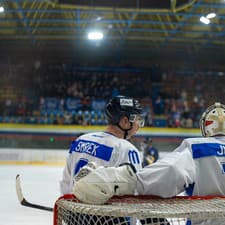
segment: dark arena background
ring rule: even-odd
[[[34,0],[11,0],[0,2],[0,68],[1,72],[0,93],[0,148],[34,148],[44,152],[44,149],[64,150],[69,148],[71,141],[81,133],[97,130],[102,130],[106,124],[104,109],[105,101],[118,94],[132,96],[140,100],[144,106],[146,119],[145,128],[141,129],[133,141],[140,145],[147,137],[151,137],[155,146],[162,152],[172,151],[181,141],[184,137],[199,136],[199,118],[206,107],[215,102],[224,102],[225,91],[224,87],[225,79],[224,63],[225,59],[225,3],[221,0],[214,1],[210,0],[191,1],[186,0],[160,1],[156,0],[116,1],[87,0],[83,1],[67,0],[54,1]],[[96,39],[88,36],[91,32],[101,36]],[[0,150],[0,160],[5,160],[5,153],[2,158]]]
[[[172,0],[160,1],[156,0],[116,1],[87,0],[83,1],[67,0],[54,1],[36,0],[11,0],[0,2],[0,68],[1,72],[0,93],[0,148],[18,148],[53,149],[68,149],[71,141],[81,133],[97,130],[102,130],[106,124],[104,109],[105,101],[118,94],[132,96],[140,100],[145,108],[146,121],[145,128],[141,129],[135,138],[138,145],[147,137],[151,137],[155,146],[161,151],[166,152],[173,150],[181,141],[184,137],[199,136],[199,118],[206,107],[215,102],[224,102],[224,90],[225,73],[224,69],[225,53],[225,16],[224,1],[196,0]],[[97,35],[94,39],[91,34]]]
[[[143,103],[145,114],[145,127],[140,129],[132,141],[142,153],[147,138],[151,137],[153,146],[158,149],[160,157],[175,149],[185,137],[200,137],[199,120],[201,115],[208,106],[216,102],[225,103],[225,0],[109,0],[9,0],[0,2],[0,165],[4,171],[24,165],[33,169],[35,165],[48,166],[58,166],[60,171],[55,178],[60,181],[61,173],[71,141],[81,134],[88,132],[104,130],[106,123],[104,112],[105,103],[113,96],[120,94],[135,97]],[[38,225],[39,219],[34,219],[26,224]],[[44,220],[41,224],[50,224]],[[14,224],[12,220],[7,224]]]

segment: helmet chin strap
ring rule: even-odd
[[[128,129],[123,129],[118,123],[117,125],[124,133],[124,137],[122,138],[126,139],[128,135],[128,131],[130,131],[132,129],[133,125],[134,124],[130,122],[130,128]]]

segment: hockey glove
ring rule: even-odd
[[[85,203],[94,204],[103,204],[113,196],[116,195],[125,195],[134,194],[136,186],[137,178],[135,172],[132,167],[128,164],[116,168],[114,167],[100,167],[94,170],[87,175],[76,182],[75,183],[73,191],[76,197],[81,201]]]

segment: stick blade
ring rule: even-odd
[[[20,203],[22,203],[24,199],[22,192],[20,180],[20,176],[18,173],[16,176],[16,190],[18,199]]]
[[[20,176],[18,173],[16,176],[16,190],[18,199],[21,205],[28,207],[34,208],[47,211],[51,211],[52,213],[53,209],[52,207],[49,207],[37,204],[32,203],[27,201],[24,197],[22,191],[20,180]]]

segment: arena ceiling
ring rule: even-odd
[[[87,45],[86,37],[87,33],[90,29],[101,29],[104,34],[104,41],[95,45],[107,45],[120,50],[127,46],[132,49],[145,49],[147,52],[156,50],[161,51],[167,49],[192,51],[207,50],[214,51],[215,54],[219,52],[225,52],[225,0],[148,0],[125,0],[121,1],[81,0],[50,1],[46,0],[6,0],[0,2],[0,6],[4,7],[4,12],[0,12],[0,38],[1,42],[0,46],[5,50],[33,46],[40,49],[51,48],[69,48],[71,42],[76,48]],[[205,17],[210,13],[216,13],[216,17],[211,19],[209,25],[203,24],[200,20],[201,15]]]

